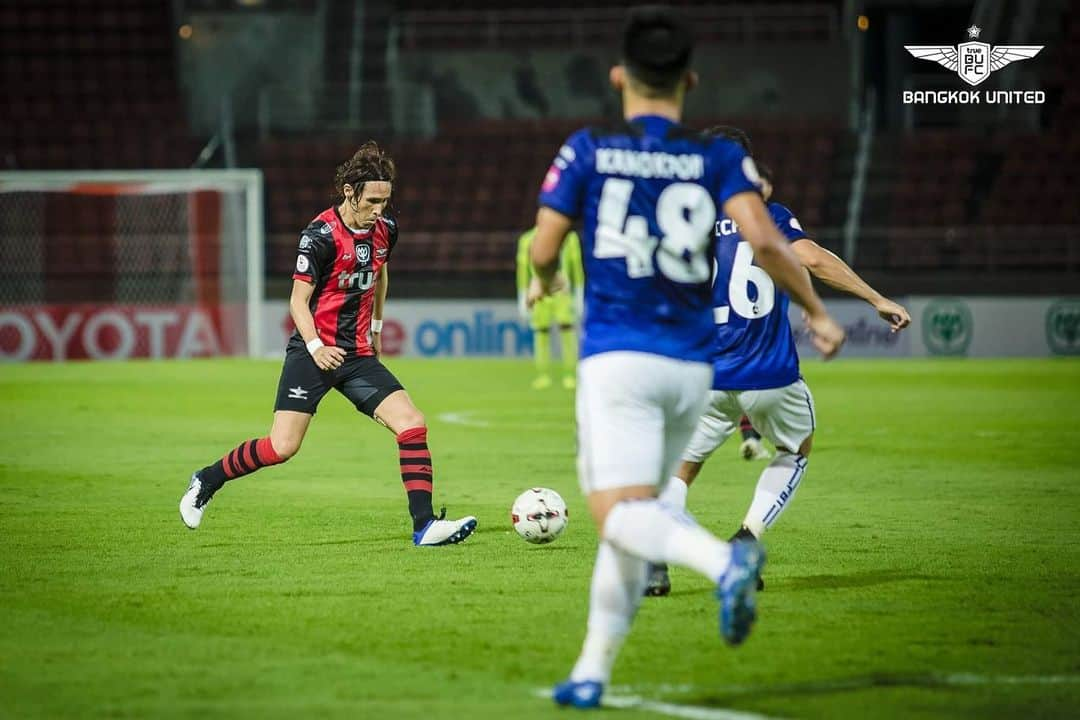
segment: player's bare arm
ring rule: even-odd
[[[557,277],[560,251],[566,236],[572,228],[574,220],[548,207],[542,207],[538,210],[536,234],[530,249],[530,258],[539,282],[539,291],[534,298],[531,290],[527,301],[530,307],[542,296],[548,295],[561,289]]]
[[[828,314],[822,301],[815,291],[808,276],[799,260],[777,228],[758,193],[744,192],[733,196],[724,203],[723,213],[735,221],[741,233],[753,250],[755,260],[806,312],[808,317],[807,324],[813,334],[813,342],[827,360],[838,352],[845,339],[844,331]]]
[[[289,304],[291,317],[303,340],[310,350],[312,341],[319,340],[309,303],[315,287],[312,283],[294,279]],[[345,353],[342,349],[332,346],[321,345],[313,350],[312,356],[317,366],[322,370],[330,370],[339,367],[344,361]]]
[[[814,276],[833,288],[858,297],[874,307],[883,320],[889,324],[893,332],[897,332],[908,326],[911,321],[908,311],[901,305],[883,296],[868,284],[840,258],[807,237],[791,243],[791,247],[802,263]]]
[[[372,344],[376,357],[381,356],[381,339],[382,323],[389,282],[387,265],[383,265],[377,276],[373,301],[372,324],[371,323]]]

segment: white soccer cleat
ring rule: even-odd
[[[441,517],[430,520],[421,530],[414,532],[413,536],[414,546],[440,546],[460,543],[473,533],[477,525],[477,519],[471,515],[458,520],[446,520]]]
[[[202,495],[202,482],[197,473],[192,476],[188,489],[180,500],[179,508],[181,517],[185,525],[190,529],[196,529],[200,525],[204,510],[210,498]]]
[[[740,454],[746,461],[757,460],[766,460],[772,457],[770,453],[759,439],[751,437],[744,440],[740,447]]]

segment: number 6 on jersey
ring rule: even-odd
[[[728,288],[728,299],[731,306],[718,306],[714,310],[716,324],[726,324],[729,320],[729,314],[732,309],[739,316],[751,320],[763,317],[771,311],[775,304],[775,286],[772,279],[765,270],[753,264],[753,249],[747,241],[739,241],[736,247]],[[749,290],[751,284],[756,290],[756,300],[751,300]]]

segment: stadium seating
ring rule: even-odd
[[[460,49],[477,47],[511,49],[596,45],[612,45],[616,40],[627,3],[616,0],[592,0],[584,6],[572,0],[552,0],[541,7],[531,3],[518,5],[497,0],[472,0],[456,3],[454,9],[433,0],[410,0],[396,4],[401,28],[399,39],[402,49]],[[669,4],[678,5],[694,26],[697,38],[703,42],[796,42],[819,41],[835,38],[839,32],[838,19],[842,3],[823,1],[798,4],[780,1],[760,3],[736,2],[720,3],[701,0],[683,0]]]
[[[0,82],[5,98],[4,122],[0,123],[0,164],[10,168],[163,168],[189,165],[198,149],[189,137],[177,80],[169,0],[112,0],[106,4],[75,0],[11,0],[0,6]]]
[[[5,98],[4,121],[0,123],[0,165],[11,169],[188,167],[206,138],[192,138],[180,89],[170,0],[9,0],[0,6],[0,81]],[[1075,201],[1080,138],[1073,128],[1080,109],[1080,78],[1071,70],[1080,59],[1080,19],[1073,12],[1065,24],[1061,42],[1047,49],[1045,85],[1052,99],[1043,110],[1042,132],[1019,136],[1003,131],[920,130],[910,135],[880,135],[875,141],[859,257],[861,265],[912,270],[994,264],[1044,266],[1050,256],[1041,249],[1004,246],[1000,232],[951,229],[974,225],[1006,227],[1035,222],[1050,228],[1080,224],[1080,204]],[[513,237],[533,222],[537,188],[558,145],[587,119],[488,120],[466,124],[441,123],[435,138],[375,137],[392,151],[399,167],[393,209],[418,249],[398,258],[405,269],[505,269],[512,265]],[[812,234],[842,225],[852,161],[852,137],[840,119],[723,118],[722,122],[749,130],[759,159],[775,170],[776,199],[791,207]],[[332,199],[333,169],[349,156],[363,136],[319,133],[241,139],[241,161],[265,169],[269,242],[268,267],[277,272],[290,267],[297,232]],[[398,4],[373,3],[371,8],[434,27],[457,23],[456,42],[490,44],[486,26],[461,21],[476,13],[526,24],[533,21],[498,0],[464,0],[455,21],[434,0],[407,0]],[[817,2],[768,27],[783,43],[814,35],[821,19],[838,10],[839,2]],[[692,12],[785,13],[790,4],[712,3],[680,0]],[[327,82],[341,82],[348,44],[338,43],[327,56]],[[328,26],[349,25],[351,2],[336,0],[329,5]],[[365,42],[365,73],[376,67],[387,39]],[[573,0],[551,0],[544,12],[585,17]],[[623,4],[602,0],[588,5],[602,14]],[[1050,232],[1072,254],[1077,240]],[[217,0],[200,0],[200,7],[229,6]],[[581,42],[565,34],[544,42]],[[898,229],[883,234],[872,230],[885,225]],[[761,37],[744,27],[740,38]],[[709,119],[696,119],[694,126],[709,126]],[[368,34],[377,23],[361,27]]]
[[[494,120],[446,129],[434,140],[388,142],[397,164],[398,180],[392,209],[410,234],[410,245],[429,241],[439,245],[438,233],[470,234],[468,254],[481,266],[512,263],[513,246],[504,239],[529,227],[534,219],[538,186],[560,143],[585,120]],[[273,235],[270,263],[272,267],[289,267],[298,231],[330,201],[334,168],[355,151],[355,140],[306,137],[271,140],[260,147],[259,164],[264,168],[270,209],[269,227]],[[822,222],[826,189],[821,177],[829,175],[839,127],[825,123],[768,123],[747,118],[729,122],[752,132],[756,154],[772,166],[777,178],[777,198],[794,209],[807,227],[815,227]],[[468,266],[463,256],[448,256],[440,267]],[[493,244],[487,257],[476,246],[486,238]],[[433,247],[432,253],[441,257],[445,249]]]

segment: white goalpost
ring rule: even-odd
[[[263,179],[260,170],[79,171],[0,171],[0,360],[126,359],[226,355],[260,356],[264,283]]]

